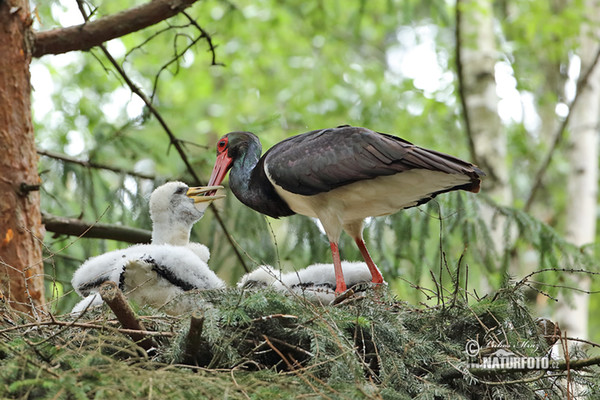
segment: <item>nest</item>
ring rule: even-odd
[[[138,398],[278,398],[318,397],[323,398],[395,398],[457,399],[486,398],[535,399],[564,398],[568,383],[578,385],[581,394],[598,393],[598,366],[594,365],[577,371],[555,362],[550,367],[530,368],[477,368],[501,352],[503,358],[548,358],[551,343],[559,339],[558,332],[542,331],[527,311],[517,291],[505,290],[469,305],[458,297],[434,307],[416,307],[394,299],[385,288],[377,288],[360,297],[350,297],[336,306],[318,306],[300,297],[286,296],[268,289],[254,290],[230,289],[184,293],[168,306],[185,312],[177,317],[143,307],[133,318],[141,324],[135,329],[126,328],[107,305],[77,317],[70,315],[29,322],[25,317],[3,308],[0,329],[4,341],[0,346],[0,396],[4,398]],[[571,366],[586,356],[571,353]],[[466,344],[474,345],[478,351],[471,352]]]

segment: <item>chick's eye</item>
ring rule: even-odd
[[[175,192],[175,194],[183,194],[187,192],[187,188],[185,187],[178,187]]]

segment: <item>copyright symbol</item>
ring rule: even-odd
[[[478,342],[475,340],[470,339],[472,340],[468,340],[465,346],[465,353],[469,356],[474,357],[478,355],[480,351],[480,347]]]

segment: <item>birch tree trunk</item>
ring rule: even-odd
[[[38,157],[36,153],[31,115],[29,66],[31,58],[31,19],[27,0],[14,0],[10,2],[0,2],[0,148],[2,152],[0,159],[0,298],[16,309],[33,313],[44,303],[44,288],[42,254],[42,242],[44,231],[41,221],[39,187],[40,180],[37,170]]]
[[[581,89],[580,98],[574,109],[571,111],[569,149],[570,170],[568,178],[566,234],[566,239],[578,246],[584,246],[593,243],[595,239],[598,199],[598,130],[600,122],[600,68],[596,64],[588,79],[588,84]],[[588,329],[589,295],[581,292],[573,292],[572,305],[568,305],[562,298],[557,311],[557,319],[563,331],[567,330],[570,336],[586,338]],[[579,55],[581,59],[581,75],[590,68],[598,51],[600,31],[598,23],[600,19],[600,4],[596,1],[588,0],[586,9],[591,22],[583,26],[580,35],[581,39]],[[591,282],[589,277],[579,278],[577,287],[589,292]]]
[[[507,141],[498,112],[499,99],[496,93],[495,66],[498,59],[498,50],[493,26],[494,22],[493,4],[492,0],[457,0],[457,49],[458,71],[466,125],[472,148],[472,157],[487,175],[482,190],[500,204],[510,204],[512,196],[508,180],[508,171],[506,158],[507,148]],[[496,252],[500,253],[503,249],[502,221],[492,221],[494,211],[490,208],[482,208],[482,217],[488,222],[495,245]]]

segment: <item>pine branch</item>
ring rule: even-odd
[[[151,239],[151,231],[119,225],[99,223],[89,223],[79,219],[60,217],[42,212],[42,222],[45,226],[46,230],[54,233],[89,238],[94,238],[115,240],[130,243],[149,243]]]
[[[63,154],[56,152],[45,150],[39,150],[38,148],[37,153],[40,155],[55,159],[66,162],[80,165],[86,168],[90,168],[108,170],[120,174],[124,174],[137,177],[144,179],[155,180],[157,179],[157,177],[149,174],[140,173],[135,171],[118,168],[111,166],[90,161],[82,160]]]
[[[41,57],[47,54],[59,54],[71,51],[90,49],[112,39],[118,38],[156,24],[179,13],[196,2],[198,0],[153,0],[143,5],[133,8],[89,22],[79,25],[65,28],[61,28],[35,33],[33,47],[33,57]]]

